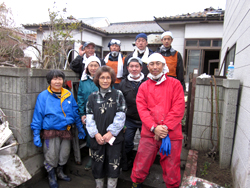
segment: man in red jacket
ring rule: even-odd
[[[139,188],[144,180],[145,180],[160,148],[163,140],[168,134],[171,142],[171,150],[169,156],[160,153],[160,161],[163,171],[163,178],[167,188],[178,188],[181,181],[180,166],[180,158],[182,146],[182,138],[183,140],[181,121],[184,114],[185,106],[183,88],[179,80],[169,77],[165,74],[169,71],[164,58],[161,54],[155,53],[150,55],[148,61],[148,66],[149,72],[148,77],[149,79],[140,86],[136,99],[137,108],[142,122],[142,126],[141,137],[136,157],[134,163],[131,176],[133,183],[133,187]]]

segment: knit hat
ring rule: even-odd
[[[136,57],[132,57],[128,60],[127,65],[129,65],[129,63],[133,60],[137,60],[140,65],[142,66],[142,62],[140,58]]]
[[[173,35],[171,31],[167,31],[165,32],[161,35],[161,39],[163,39],[164,36],[170,36],[173,40]]]
[[[145,33],[141,33],[137,35],[135,39],[135,41],[139,38],[144,38],[147,42],[147,35]]]

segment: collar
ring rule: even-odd
[[[166,48],[163,44],[160,48],[160,52],[167,52],[168,51],[172,54],[170,55],[174,55],[176,51],[176,50],[172,48],[172,46],[169,47],[171,48]]]
[[[156,85],[159,85],[167,79],[167,78],[166,74],[162,74],[161,76],[157,81],[152,78],[154,77],[149,76],[152,74],[150,73],[149,72],[148,79],[149,77],[152,81],[156,82]],[[160,75],[160,74],[159,73],[159,75]]]
[[[61,88],[61,95],[60,100],[61,98],[61,103],[67,98],[71,95],[71,91],[70,93],[67,89]],[[57,97],[58,98],[52,91],[51,88],[50,84],[47,89],[50,94],[52,94],[52,95]]]

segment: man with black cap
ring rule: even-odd
[[[140,85],[145,81],[145,77],[143,73],[141,72],[143,63],[140,58],[136,57],[132,57],[128,60],[127,65],[127,69],[129,73],[127,77],[123,79],[119,85],[118,89],[121,90],[124,96],[126,103],[127,106],[126,119],[125,123],[126,129],[124,136],[125,146],[125,157],[123,152],[123,156],[124,160],[121,161],[125,163],[121,165],[124,172],[125,171],[132,167],[134,158],[133,147],[134,149],[134,139],[137,129],[141,130],[142,123],[139,116],[137,109],[136,102],[136,96]]]
[[[174,49],[173,49],[171,45],[173,41],[173,35],[171,31],[165,31],[161,36],[162,46],[158,48],[156,52],[160,53],[164,58],[166,61],[169,71],[168,76],[170,76],[178,79],[181,83],[183,87],[184,91],[185,91],[184,71],[184,70],[182,57],[180,53]]]
[[[105,62],[107,66],[111,67],[115,71],[116,75],[116,80],[114,86],[116,89],[118,86],[118,85],[121,81],[123,74],[123,67],[124,59],[125,59],[120,51],[121,43],[121,41],[116,39],[111,39],[111,40],[108,45],[108,46],[110,49],[110,53],[108,53],[104,59],[104,63]]]
[[[79,54],[70,64],[70,68],[75,72],[79,74],[79,78],[81,78],[83,72],[85,67],[85,63],[90,56],[96,56],[95,51],[95,44],[92,42],[88,42],[90,41],[86,42],[82,45],[80,45],[79,50]],[[105,62],[98,57],[100,59],[101,63],[101,65],[105,65]]]
[[[127,78],[126,77],[129,73],[127,68],[127,64],[128,60],[132,57],[137,57],[141,59],[143,63],[142,66],[142,72],[145,76],[146,77],[149,72],[147,66],[147,60],[148,56],[155,52],[152,51],[152,50],[147,47],[148,44],[147,39],[147,35],[144,33],[139,33],[135,38],[135,48],[134,52],[131,53],[125,58],[123,72],[123,78]]]

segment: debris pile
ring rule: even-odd
[[[31,176],[25,167],[18,155],[16,154],[18,149],[18,143],[15,138],[12,132],[9,128],[9,122],[5,120],[5,116],[6,117],[1,108],[0,109],[0,187],[15,187],[25,182],[30,179],[31,179]]]

